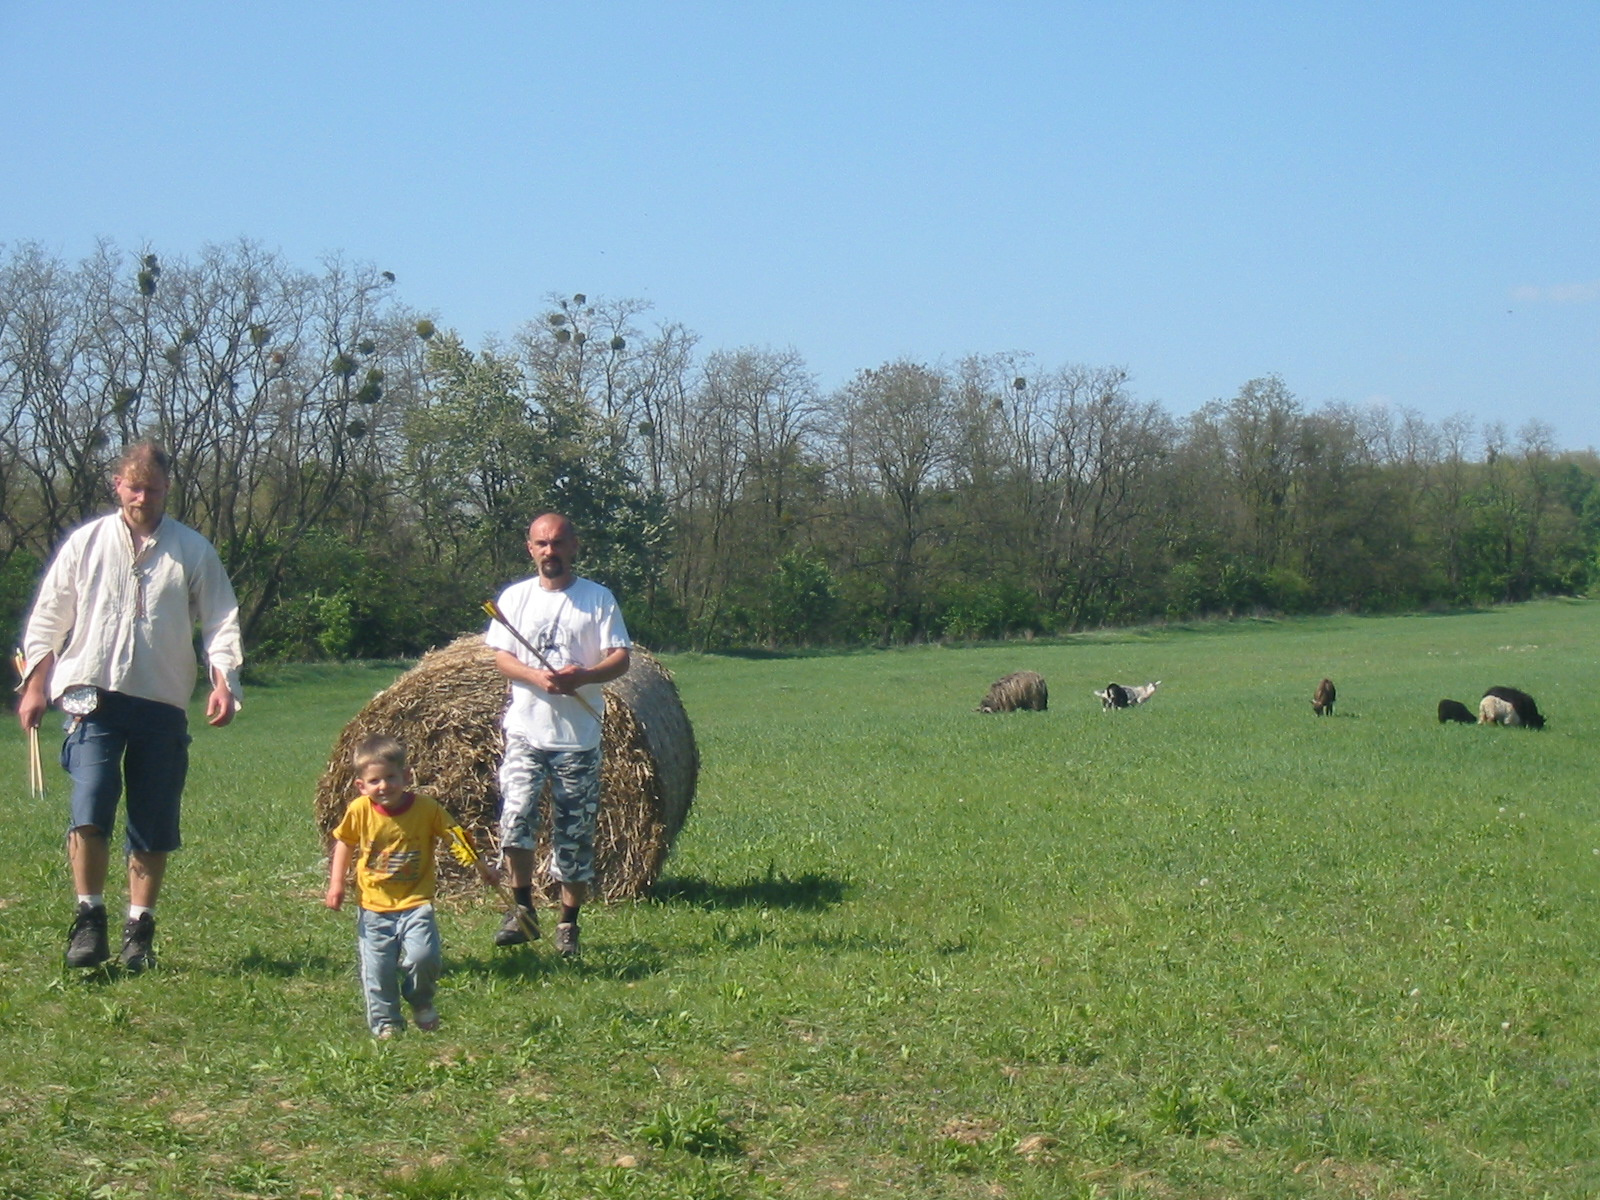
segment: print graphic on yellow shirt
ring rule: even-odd
[[[366,796],[355,798],[332,835],[355,848],[356,877],[361,907],[376,912],[397,912],[433,901],[436,877],[435,849],[438,839],[449,836],[449,827],[455,822],[433,798],[415,794],[412,803],[396,816],[383,812]]]
[[[423,856],[419,851],[411,849],[387,848],[374,845],[371,849],[365,865],[373,879],[390,884],[414,884],[420,881]]]

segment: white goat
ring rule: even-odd
[[[1161,680],[1140,685],[1127,686],[1109,682],[1104,690],[1095,690],[1094,695],[1102,702],[1102,711],[1132,707],[1146,702],[1155,692],[1160,685]]]

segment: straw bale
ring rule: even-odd
[[[382,731],[404,742],[419,791],[437,797],[476,837],[481,851],[498,853],[499,766],[504,744],[500,721],[507,698],[507,682],[495,667],[493,654],[480,635],[468,635],[430,653],[362,708],[337,737],[315,798],[316,821],[325,836],[336,825],[354,792],[354,774],[349,761],[354,746],[365,736]],[[597,893],[607,900],[630,899],[644,894],[656,879],[673,842],[686,821],[696,786],[699,762],[693,731],[669,672],[650,653],[635,646],[629,672],[606,687],[601,777],[602,798],[596,841]],[[471,882],[454,861],[440,856],[442,886]],[[542,832],[538,860],[547,899],[554,900],[555,888],[544,882],[542,865],[548,856],[547,833]]]

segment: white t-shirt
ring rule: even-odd
[[[553,670],[569,665],[593,667],[613,649],[632,646],[616,601],[608,588],[579,576],[563,590],[546,589],[536,576],[509,586],[498,598],[498,606],[513,627],[541,650]],[[512,681],[510,700],[501,724],[508,734],[515,733],[540,750],[583,750],[600,746],[602,726],[574,697],[547,693],[522,682]],[[491,622],[484,638],[492,649],[509,651],[529,667],[542,665],[500,622]],[[598,713],[604,711],[603,686],[587,684],[578,691]]]

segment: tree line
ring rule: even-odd
[[[105,466],[120,445],[143,435],[163,439],[175,458],[171,512],[215,542],[239,589],[246,638],[257,658],[407,657],[481,623],[480,601],[528,569],[523,535],[533,513],[552,508],[571,513],[586,541],[582,569],[619,593],[636,637],[650,646],[701,649],[993,638],[1240,612],[1401,611],[1583,592],[1600,569],[1600,460],[1556,448],[1547,425],[1430,421],[1385,407],[1302,403],[1277,376],[1258,378],[1180,418],[1136,397],[1121,367],[1042,366],[1023,353],[973,355],[949,365],[887,361],[825,392],[794,349],[706,350],[683,324],[653,322],[639,301],[556,296],[510,338],[475,345],[398,299],[392,274],[333,258],[311,272],[244,240],[184,259],[124,254],[107,242],[75,264],[23,243],[0,259],[0,633],[13,638],[42,566],[65,531],[107,506]]]

